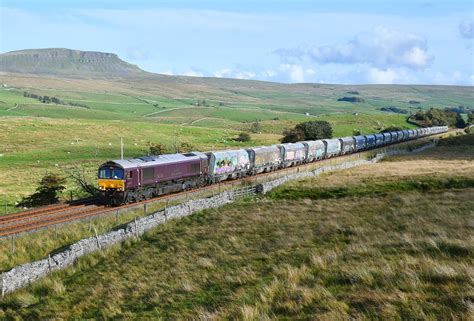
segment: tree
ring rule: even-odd
[[[31,195],[23,198],[17,205],[17,207],[33,207],[54,204],[59,202],[59,198],[58,194],[63,191],[66,187],[65,186],[66,180],[65,178],[55,174],[46,174],[41,180],[35,192]]]
[[[304,132],[298,129],[294,128],[295,129],[290,129],[283,132],[284,137],[281,140],[282,143],[294,143],[299,141],[303,141],[305,140],[304,136]]]
[[[251,138],[250,134],[245,132],[241,132],[235,140],[241,142],[247,142],[251,140]]]
[[[447,126],[460,128],[464,128],[466,124],[460,113],[455,112],[448,108],[443,110],[436,108],[430,108],[427,112],[418,111],[413,117],[414,119],[422,123],[426,126]]]
[[[284,136],[281,141],[284,143],[290,142],[294,142],[306,140],[316,140],[321,139],[332,138],[332,128],[329,122],[325,121],[308,121],[296,125],[294,129],[291,129],[284,132]]]
[[[89,179],[87,177],[85,169],[82,167],[77,166],[71,169],[67,170],[67,173],[69,176],[79,188],[82,192],[90,196],[94,196],[98,195],[99,191],[92,181]]]
[[[332,132],[332,128],[329,122],[325,121],[310,121],[297,124],[295,128],[303,131],[305,140],[316,140],[321,139],[332,138],[333,133]]]
[[[455,122],[454,126],[458,128],[462,128],[466,127],[466,122],[463,118],[458,112],[455,117]]]
[[[474,125],[474,112],[472,112],[468,114],[468,118],[467,123],[471,125]]]
[[[352,132],[353,136],[357,136],[361,135],[361,131],[357,129],[353,129],[353,134]]]

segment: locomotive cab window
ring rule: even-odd
[[[114,168],[103,168],[99,170],[99,178],[102,179],[123,179],[124,177],[124,172],[122,169]]]

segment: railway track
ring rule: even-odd
[[[211,189],[219,188],[217,184],[214,184],[197,189],[159,196],[151,199],[111,208],[99,204],[99,199],[86,199],[70,204],[59,204],[30,210],[3,216],[0,216],[0,238],[4,238],[9,236],[32,231],[50,226],[66,223],[99,215],[105,214],[132,207],[138,207],[142,205],[159,201],[166,199],[178,198],[189,193],[196,193]],[[335,160],[331,158],[284,169],[279,170],[219,183],[224,187],[228,185],[238,184],[245,180],[255,181],[270,175],[276,176],[294,171],[306,170]],[[347,154],[336,158],[342,161],[353,156],[357,154]]]

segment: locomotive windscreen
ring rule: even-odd
[[[101,168],[99,171],[99,179],[124,179],[124,173],[123,169],[106,167],[108,168]]]

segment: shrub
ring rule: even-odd
[[[167,151],[167,149],[165,145],[161,143],[149,143],[149,154],[152,155],[161,155],[166,153]]]
[[[380,133],[384,133],[388,132],[399,131],[403,130],[405,128],[394,126],[390,126],[380,131]]]
[[[423,123],[427,126],[447,126],[460,128],[464,128],[466,125],[466,123],[460,114],[452,111],[449,109],[442,110],[437,108],[430,108],[427,112],[419,111],[412,117],[416,120]]]
[[[65,186],[66,179],[55,174],[47,174],[40,181],[35,193],[22,199],[17,205],[17,207],[33,207],[54,204],[59,202],[58,194],[63,191],[66,187]]]
[[[363,103],[366,101],[363,98],[359,97],[343,97],[336,100],[339,101],[348,102],[357,103]]]
[[[250,132],[255,133],[260,133],[261,131],[261,126],[259,121],[254,121],[250,126]]]
[[[245,132],[241,132],[235,140],[241,142],[247,142],[251,140],[251,138],[250,134],[249,134]]]
[[[306,140],[315,140],[328,138],[332,138],[332,128],[329,122],[325,121],[308,121],[296,125],[294,129],[291,129],[284,132],[284,136],[281,141],[284,143],[294,142]]]

